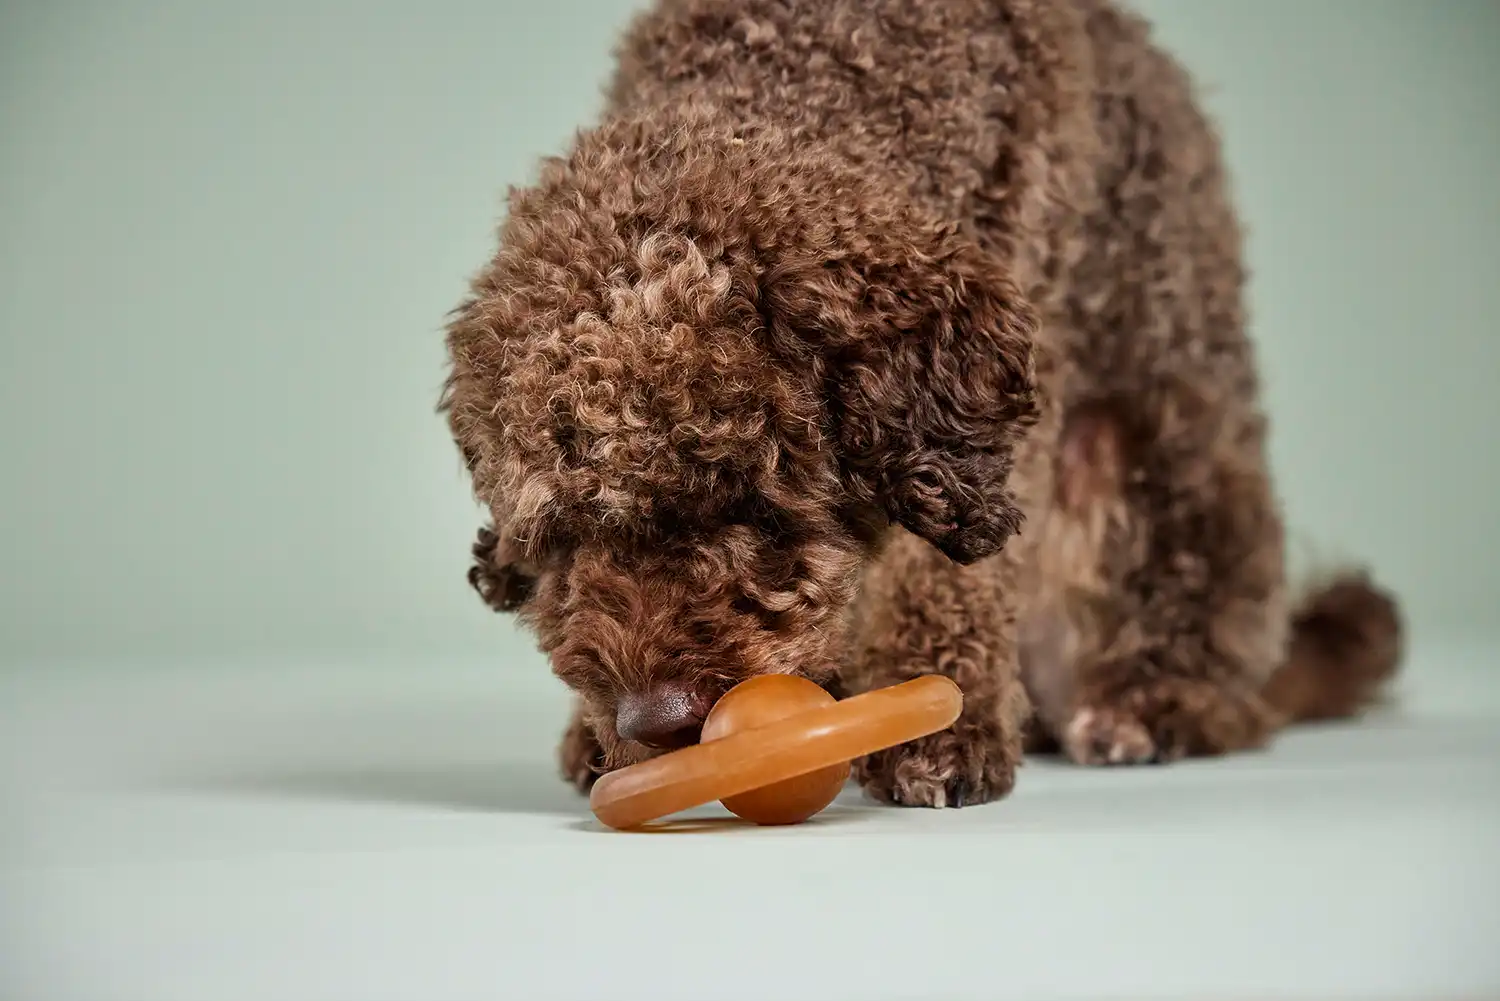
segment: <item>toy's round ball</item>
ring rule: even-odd
[[[809,679],[787,675],[762,675],[747,680],[734,687],[713,706],[704,723],[701,740],[705,742],[769,723],[795,714],[833,704],[836,699]],[[803,822],[825,808],[835,799],[850,775],[850,763],[844,762],[720,800],[726,809],[745,820],[762,825],[789,825]]]

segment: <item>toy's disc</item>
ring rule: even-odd
[[[946,729],[959,717],[964,700],[957,684],[945,676],[927,675],[893,686],[872,691],[718,739],[691,746],[600,776],[590,795],[590,807],[601,822],[615,829],[631,829],[665,816],[853,759]]]

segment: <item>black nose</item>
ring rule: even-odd
[[[661,683],[642,693],[632,693],[622,697],[617,708],[616,729],[620,736],[656,749],[667,750],[688,746],[698,741],[708,707],[706,699],[687,685],[676,683]]]

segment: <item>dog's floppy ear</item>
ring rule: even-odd
[[[767,283],[775,338],[785,346],[792,342],[823,370],[827,404],[850,485],[895,521],[964,565],[997,552],[1020,527],[1021,515],[1007,486],[1015,446],[1037,415],[1033,344],[1036,316],[1008,275],[984,251],[949,227],[923,226],[887,219],[858,244],[846,240],[773,268]]]
[[[531,594],[535,580],[515,558],[508,545],[502,543],[499,533],[488,527],[481,527],[472,548],[473,563],[468,572],[468,582],[488,605],[497,612],[513,612],[520,608]]]

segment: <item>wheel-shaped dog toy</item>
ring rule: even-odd
[[[594,785],[589,803],[598,820],[613,829],[629,829],[716,800],[741,818],[763,825],[796,824],[808,819],[832,803],[848,777],[853,759],[943,730],[957,719],[964,703],[960,688],[950,679],[932,674],[839,701],[810,680],[787,675],[764,675],[741,682],[716,703],[705,721],[700,743],[603,775]]]

